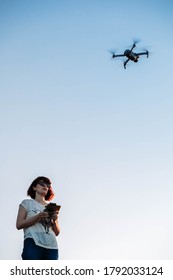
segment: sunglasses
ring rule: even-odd
[[[42,180],[38,182],[39,185],[48,187],[49,189],[51,186],[51,184],[46,182]]]

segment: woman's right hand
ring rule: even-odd
[[[37,214],[38,220],[39,221],[43,219],[45,219],[49,217],[49,214],[48,213],[43,211],[44,212],[39,212],[41,213]]]

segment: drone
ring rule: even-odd
[[[130,50],[128,49],[124,51],[124,54],[118,54],[116,55],[113,51],[112,54],[112,58],[121,57],[122,57],[126,56],[127,58],[127,59],[124,63],[124,69],[126,69],[126,66],[127,64],[130,60],[136,63],[137,63],[140,56],[142,55],[146,55],[148,59],[149,55],[149,51],[147,49],[146,51],[137,53],[133,52],[133,50],[136,46],[136,42],[134,42]]]

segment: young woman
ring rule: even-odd
[[[23,200],[19,206],[16,224],[17,230],[24,229],[24,245],[22,255],[23,260],[58,260],[58,247],[56,237],[60,234],[60,229],[58,221],[58,213],[55,211],[51,217],[51,224],[49,227],[45,227],[45,219],[49,218],[49,214],[44,211],[47,204],[48,206],[48,201],[52,200],[54,196],[54,192],[53,192],[50,179],[44,176],[40,176],[33,181],[28,189],[27,194],[32,198]]]

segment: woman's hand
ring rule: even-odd
[[[55,212],[51,215],[51,219],[54,221],[58,220],[58,216],[59,212]]]
[[[45,219],[49,217],[49,214],[47,212],[43,211],[44,212],[41,212],[36,215],[38,219],[38,221]]]

